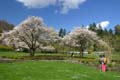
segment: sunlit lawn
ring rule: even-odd
[[[25,56],[29,56],[29,53],[21,52],[12,52],[14,51],[5,52],[1,51],[3,52],[0,51],[0,56],[6,56],[11,57],[15,56],[13,57]],[[57,53],[58,54],[54,53],[43,53],[37,52],[36,51],[35,56],[42,55],[47,55],[60,56],[67,56],[69,54],[65,54]]]
[[[11,57],[24,56],[29,54],[23,52],[19,52],[7,51],[0,51],[0,56],[6,56]]]
[[[24,62],[5,63],[0,63],[0,80],[119,80],[120,78],[120,73],[113,73],[111,72],[103,73],[99,70],[92,67],[82,65],[78,64],[68,63],[69,62],[53,61],[26,61]]]
[[[29,53],[21,52],[7,51],[8,52],[0,51],[0,56],[4,56],[13,57],[25,56],[29,56]],[[38,52],[34,54],[36,55],[34,56],[42,55],[46,55],[59,56],[63,56],[70,57],[72,55],[68,53],[67,52],[63,54],[64,53],[42,53]],[[85,54],[84,57],[95,58],[99,56],[96,54]],[[74,54],[74,56],[79,57],[81,56],[78,54]]]
[[[119,80],[120,78],[120,73],[111,72],[103,73],[98,69],[97,69],[94,67],[89,66],[80,64],[76,64],[60,61],[33,61],[23,60],[23,62],[19,62],[5,63],[0,63],[0,80]],[[3,57],[5,56],[10,57],[17,57],[26,56],[30,55],[28,53],[18,52],[0,52],[0,56]],[[42,56],[46,55],[53,56],[58,56],[65,57],[63,56],[70,57],[70,54],[64,54],[58,53],[60,54],[43,53],[36,53],[36,56],[42,55]],[[97,54],[87,54],[86,53],[85,58],[81,59],[87,61],[87,60],[94,59],[93,60],[98,58],[99,55]],[[74,56],[78,57],[77,59],[79,59],[79,58],[79,54],[75,54]],[[117,55],[111,55],[115,58],[119,56]]]

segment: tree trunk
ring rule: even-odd
[[[35,56],[34,55],[31,51],[30,56],[31,57]]]
[[[81,49],[80,52],[80,57],[84,58],[82,57],[84,57],[84,53],[82,52],[85,51]]]
[[[30,55],[32,58],[35,54],[35,49],[30,49]]]
[[[81,53],[81,56],[83,59],[84,55],[83,50]]]

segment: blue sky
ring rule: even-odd
[[[0,20],[6,20],[11,23],[17,26],[18,24],[29,16],[38,16],[43,18],[45,24],[49,26],[53,27],[57,30],[59,30],[61,28],[65,28],[69,30],[69,31],[75,27],[77,27],[83,25],[87,26],[88,25],[91,23],[96,22],[97,24],[101,24],[104,27],[108,29],[112,28],[113,29],[116,24],[120,24],[120,0],[0,0]]]

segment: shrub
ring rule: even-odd
[[[53,50],[55,51],[49,50],[41,50],[41,53],[57,53],[57,51]]]
[[[30,51],[26,48],[22,48],[22,52],[26,52],[26,53]]]
[[[107,66],[110,67],[114,67],[115,66],[115,62],[111,62],[113,63],[108,63]]]
[[[8,46],[4,46],[0,45],[0,51],[13,51],[14,49],[13,48]]]
[[[88,54],[92,54],[94,50],[93,46],[92,48],[91,46],[89,50],[88,49]]]

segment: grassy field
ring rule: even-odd
[[[0,56],[3,56],[14,57],[22,56],[29,55],[28,53],[20,52],[7,51],[0,51]]]
[[[18,57],[21,56],[29,56],[29,53],[21,52],[12,52],[14,51],[5,52],[1,51],[3,52],[0,52],[0,56],[5,56],[12,57],[10,56],[14,57],[13,56],[17,57],[18,55]],[[62,54],[58,53],[60,54],[50,53],[35,53],[35,56],[40,55],[52,55],[50,54],[57,56],[57,55],[60,56],[67,56],[67,54]]]
[[[103,73],[99,70],[95,69],[95,68],[82,65],[78,64],[68,63],[69,62],[53,61],[24,61],[26,62],[22,62],[6,63],[0,63],[0,80],[119,80],[120,78],[120,73],[115,73],[109,72]]]

